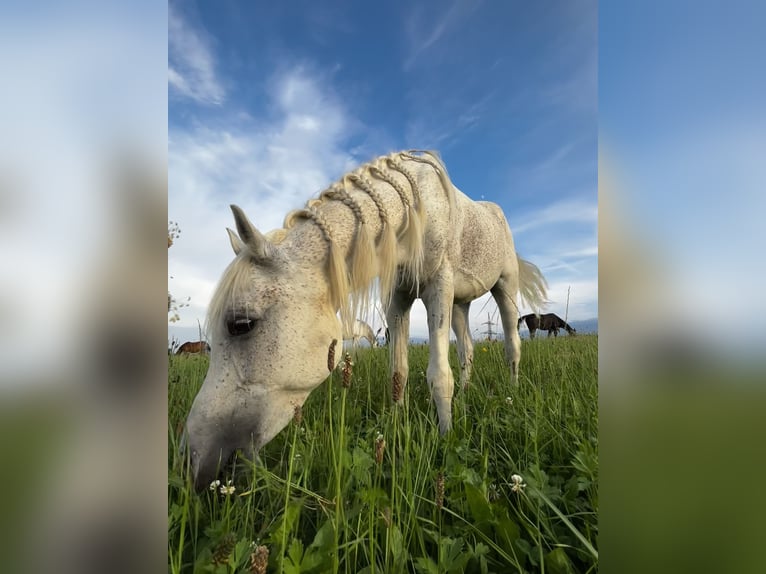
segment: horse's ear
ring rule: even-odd
[[[244,244],[237,234],[229,228],[226,228],[231,245],[235,255],[238,255],[244,247]]]
[[[237,205],[231,205],[230,207],[233,213],[238,233],[242,243],[249,248],[253,255],[258,259],[268,259],[270,255],[272,245],[253,225],[248,219],[242,210]]]

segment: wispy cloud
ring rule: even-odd
[[[418,115],[408,122],[405,132],[405,142],[407,146],[418,148],[438,148],[442,149],[449,146],[458,135],[463,135],[480,124],[481,120],[487,115],[490,104],[496,94],[494,90],[474,101],[464,94],[457,94],[449,99],[436,99],[431,105],[423,107]],[[426,100],[426,96],[420,94],[417,99]]]
[[[204,39],[202,31],[195,30],[171,2],[168,7],[168,83],[173,93],[205,105],[221,105],[225,98],[225,91],[216,73],[214,57],[209,45]]]
[[[564,107],[579,112],[595,114],[597,110],[598,76],[598,59],[594,57],[576,69],[575,73],[568,77],[551,84],[541,89],[539,96],[541,103],[555,107]]]
[[[562,253],[561,257],[566,258],[575,258],[594,257],[598,257],[598,244],[587,246],[574,250]]]
[[[431,7],[413,10],[409,19],[406,23],[409,56],[405,61],[403,66],[404,72],[412,69],[418,59],[442,39],[456,23],[460,22],[465,15],[476,10],[482,2],[459,0],[453,0],[449,7],[439,12],[435,12]]]
[[[548,227],[552,225],[568,222],[596,224],[598,213],[597,201],[593,200],[567,199],[552,204],[531,213],[518,215],[509,222],[515,235],[531,230]]]

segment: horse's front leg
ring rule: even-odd
[[[388,327],[386,331],[389,350],[389,361],[392,384],[392,399],[398,403],[402,401],[406,384],[408,379],[408,352],[410,316],[410,310],[415,298],[408,292],[394,291],[391,303],[386,313]]]
[[[452,270],[444,265],[422,293],[422,298],[427,311],[429,332],[429,360],[427,372],[427,378],[436,407],[439,420],[439,428],[442,435],[450,430],[452,421],[451,404],[454,388],[454,379],[448,362],[449,336],[454,290]]]
[[[452,310],[452,328],[456,336],[457,352],[461,368],[461,386],[465,389],[469,386],[472,371],[473,355],[473,344],[470,336],[469,319],[469,315],[470,303],[454,304]]]

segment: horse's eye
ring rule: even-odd
[[[243,318],[231,319],[227,321],[227,328],[230,335],[235,336],[243,335],[251,331],[257,322],[253,319]]]

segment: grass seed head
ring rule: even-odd
[[[295,405],[294,408],[293,422],[297,425],[300,425],[302,421],[302,406],[300,405]]]
[[[385,448],[385,441],[382,434],[378,434],[375,443],[375,459],[378,465],[382,464]]]
[[[352,362],[349,353],[346,353],[344,359],[344,364],[342,368],[342,385],[344,388],[348,388],[351,386],[352,372],[353,363]]]
[[[392,511],[390,507],[386,506],[383,510],[381,514],[382,514],[382,518],[386,526],[386,528],[390,528],[392,524]]]
[[[254,574],[265,574],[267,570],[269,554],[268,546],[258,545],[250,555],[250,572]]]
[[[395,403],[401,401],[403,395],[403,391],[402,378],[400,372],[394,372],[392,378],[392,398]]]
[[[335,350],[337,343],[337,339],[333,339],[329,346],[328,353],[328,361],[327,363],[328,371],[331,372],[335,369]]]
[[[445,486],[444,475],[442,472],[439,472],[436,479],[436,503],[437,509],[441,509],[443,507]]]
[[[212,561],[213,565],[221,565],[226,563],[237,542],[235,534],[231,533],[227,533],[222,539],[214,551]]]

